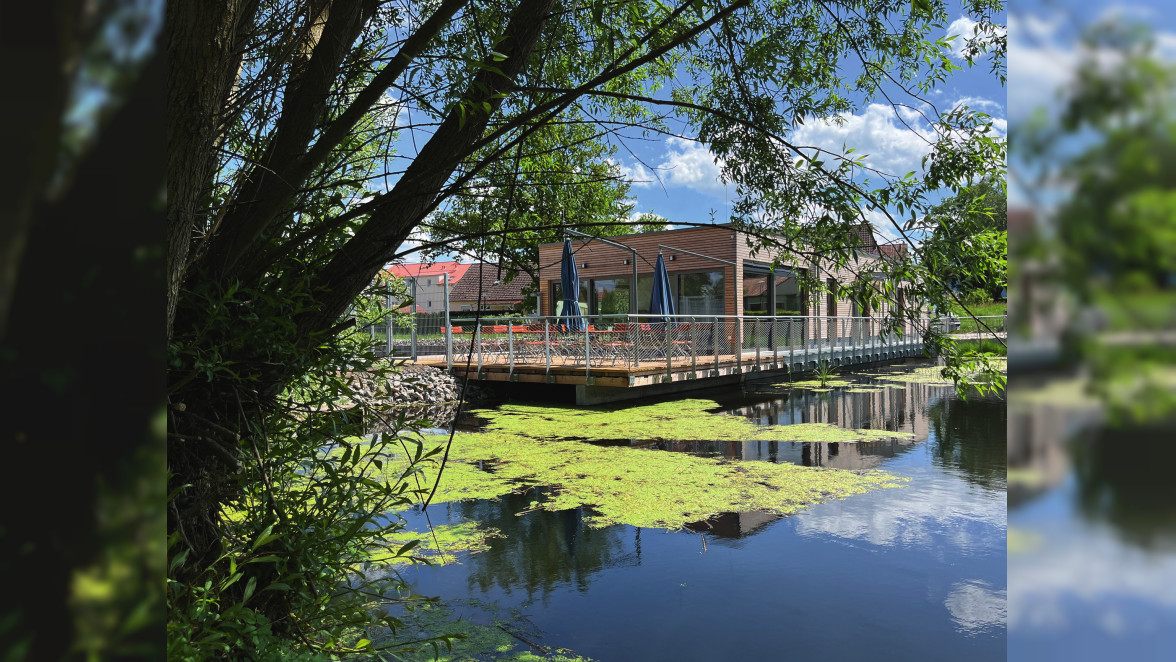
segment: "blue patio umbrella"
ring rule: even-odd
[[[563,299],[563,305],[559,317],[559,329],[565,331],[583,331],[585,327],[581,309],[577,300],[579,288],[579,280],[572,249],[570,239],[565,239],[561,264],[561,287]]]
[[[659,252],[655,266],[652,289],[651,301],[649,310],[651,315],[675,315],[676,311],[667,270],[662,256]],[[652,320],[656,322],[671,322],[669,317]]]

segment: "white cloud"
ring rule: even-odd
[[[657,167],[667,186],[680,186],[715,194],[722,194],[725,190],[725,185],[720,178],[721,166],[705,144],[677,137],[671,137],[666,142],[666,152],[663,160]]]
[[[946,37],[951,38],[951,53],[954,58],[961,59],[964,57],[964,52],[968,39],[973,38],[975,26],[977,22],[966,16],[962,16],[951,23],[948,27],[946,33]]]
[[[646,188],[651,187],[657,182],[652,172],[639,163],[631,165],[611,158],[606,161],[614,166],[621,178],[629,182],[632,187],[637,188]]]
[[[725,192],[725,186],[721,179],[721,166],[707,146],[696,141],[678,137],[670,137],[664,143],[665,149],[658,163],[651,170],[639,163],[629,164],[613,159],[608,160],[617,170],[618,174],[636,188],[647,188],[664,186],[668,188],[686,188],[722,197]]]
[[[935,117],[929,108],[892,107],[886,104],[870,104],[863,113],[844,116],[840,124],[830,121],[810,119],[794,133],[793,144],[803,147],[817,147],[840,153],[841,145],[855,149],[854,156],[865,156],[865,165],[889,174],[900,175],[913,171],[917,173],[923,170],[922,159],[929,154],[938,137],[927,121]],[[1007,133],[1007,120],[996,115],[1002,108],[999,102],[979,97],[963,97],[956,101],[938,106],[941,110],[966,105],[975,110],[983,110],[992,116],[993,132],[1002,137]]]
[[[994,25],[989,26],[985,31],[978,35],[975,31],[978,23],[969,17],[961,16],[951,23],[946,30],[945,37],[949,39],[951,45],[950,56],[958,60],[964,60],[969,40],[980,38],[978,44],[990,41],[994,33],[1002,35],[1007,33],[1007,28]]]
[[[799,146],[810,146],[839,151],[842,144],[856,149],[855,155],[866,155],[866,164],[881,171],[900,175],[908,172],[921,170],[921,160],[929,151],[936,138],[933,131],[922,126],[922,120],[908,128],[901,123],[890,105],[870,104],[863,113],[846,116],[841,124],[817,120],[809,120],[794,133],[793,142]]]
[[[987,112],[991,115],[995,112],[1003,111],[1003,105],[997,101],[980,97],[966,96],[955,101],[952,107],[959,107],[966,106],[972,109]]]

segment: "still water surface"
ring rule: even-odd
[[[433,525],[471,520],[498,528],[505,537],[491,540],[490,550],[461,558],[461,565],[410,568],[403,572],[416,593],[454,601],[472,599],[519,611],[542,640],[597,660],[822,660],[915,659],[992,660],[1005,658],[1006,583],[1006,403],[997,397],[958,399],[952,387],[916,384],[874,392],[791,392],[749,384],[745,390],[690,393],[717,401],[725,415],[744,416],[762,424],[824,422],[913,433],[916,437],[859,443],[697,442],[622,441],[667,452],[690,452],[747,462],[762,461],[853,469],[880,468],[912,479],[902,488],[880,490],[818,505],[786,518],[754,512],[725,514],[678,532],[618,525],[596,530],[584,526],[582,510],[520,513],[535,499],[537,490],[493,501],[435,504],[428,513]],[[472,606],[457,615],[488,623],[489,617]],[[848,376],[863,385],[875,380],[866,374]],[[408,514],[411,526],[423,524],[420,513]]]
[[[1176,660],[1176,479],[1176,421],[1119,427],[1105,422],[1098,407],[1075,397],[1082,385],[1072,377],[1059,375],[1014,385],[1011,398],[1014,404],[1009,429],[1009,526],[1010,530],[1009,660]]]

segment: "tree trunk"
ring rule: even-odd
[[[182,283],[186,272],[193,235],[207,222],[213,178],[218,161],[216,148],[224,132],[229,114],[229,102],[242,61],[244,42],[258,8],[258,0],[227,0],[209,3],[189,0],[167,2],[164,30],[167,41],[168,84],[167,89],[167,294],[166,314],[167,335],[170,340]]]

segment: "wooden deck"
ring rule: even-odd
[[[819,361],[826,360],[838,367],[922,354],[922,343],[909,341],[893,345],[870,343],[833,347],[793,348],[783,349],[774,353],[768,350],[745,350],[741,355],[729,354],[712,355],[678,356],[671,359],[644,360],[628,365],[621,361],[603,355],[586,364],[583,357],[556,356],[537,362],[533,359],[502,353],[482,354],[480,367],[475,353],[467,367],[464,356],[454,358],[451,370],[456,376],[488,381],[540,383],[626,388],[727,377],[734,375],[745,377],[758,372],[781,371],[801,372],[815,369]],[[417,363],[445,369],[448,363],[445,355],[419,357]]]

